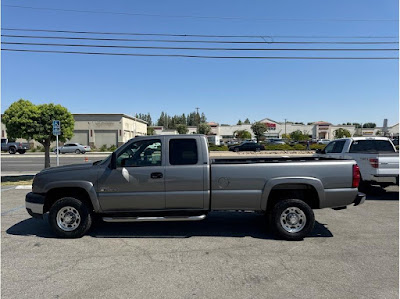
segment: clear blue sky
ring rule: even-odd
[[[376,122],[379,127],[385,118],[389,118],[389,125],[397,123],[399,117],[398,60],[222,60],[179,58],[101,56],[8,52],[2,51],[1,112],[19,98],[29,99],[35,104],[52,102],[64,105],[73,113],[151,113],[153,120],[158,118],[162,110],[172,115],[191,112],[197,107],[206,114],[208,121],[232,124],[247,117],[252,121],[268,117],[278,121],[288,120],[306,122],[324,120],[334,123],[351,122]],[[310,1],[268,1],[264,0],[240,1],[224,0],[210,1],[50,1],[2,0],[2,27],[19,28],[125,32],[242,35],[251,35],[398,36],[398,22],[358,21],[338,22],[331,19],[398,19],[398,0]],[[166,15],[238,17],[243,19],[189,18],[153,17],[25,9],[8,7],[3,5],[16,5],[37,7]],[[278,56],[398,56],[398,52],[378,53],[342,53],[254,52],[241,55]],[[176,50],[113,50],[117,52],[148,53],[189,53]],[[189,54],[224,55],[234,55],[239,53],[193,51]],[[269,21],[256,18],[289,19],[303,19],[299,21],[276,20]],[[99,52],[114,51],[106,49],[85,49]],[[2,34],[13,34],[4,30]],[[86,42],[93,44],[102,44],[98,42]],[[12,41],[4,37],[2,41]],[[388,47],[398,48],[397,44]],[[290,40],[283,38],[274,40]]]

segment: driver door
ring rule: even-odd
[[[117,169],[112,169],[106,168],[104,173],[100,176],[99,180],[98,195],[101,207],[106,212],[126,212],[140,210],[156,210],[165,209],[165,164],[163,160],[161,139],[146,139],[133,142],[117,154]]]

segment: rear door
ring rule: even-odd
[[[207,185],[204,184],[204,172],[208,171],[207,162],[204,162],[203,155],[200,145],[200,136],[187,137],[169,137],[165,140],[168,142],[168,159],[165,170],[166,174],[165,189],[166,187],[166,209],[205,209],[205,199],[208,199],[208,192]]]

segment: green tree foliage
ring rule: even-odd
[[[155,129],[151,127],[147,127],[147,135],[154,135],[155,133]]]
[[[365,123],[363,126],[363,128],[375,128],[376,126],[376,124],[374,123]]]
[[[19,101],[15,102],[4,112],[3,121],[6,126],[8,135],[12,138],[17,138],[34,139],[43,145],[45,150],[45,168],[50,167],[50,146],[51,142],[56,140],[56,136],[52,135],[52,124],[53,120],[60,120],[61,128],[61,134],[59,137],[59,141],[64,142],[73,137],[74,123],[74,119],[71,113],[64,107],[60,105],[48,104],[35,105],[26,100],[20,99]]]
[[[351,133],[346,129],[340,128],[336,130],[335,129],[334,134],[335,138],[338,138],[351,137]]]
[[[242,125],[242,122],[239,118],[239,122],[238,120],[237,125]]]
[[[239,130],[234,132],[235,137],[242,140],[251,139],[251,133],[245,130]]]
[[[250,121],[247,117],[246,120],[245,119],[244,124],[250,124]]]
[[[207,135],[211,132],[211,128],[208,124],[204,123],[203,123],[198,126],[198,133],[201,134]]]
[[[147,122],[148,126],[152,126],[152,120],[150,114],[150,113],[145,114],[139,113],[138,115],[137,113],[135,117],[139,119],[143,120]]]
[[[352,123],[352,125],[353,125],[357,128],[361,128],[361,124],[357,123]]]
[[[156,123],[157,126],[162,126],[166,129],[177,129],[177,125],[184,124],[188,126],[196,126],[196,127],[201,123],[205,123],[206,121],[206,117],[204,113],[201,114],[201,116],[196,112],[191,113],[186,116],[185,114],[171,116],[164,112],[162,112]]]
[[[263,123],[259,122],[255,122],[251,127],[256,138],[258,143],[263,137],[265,132],[269,131],[268,130],[267,126]]]
[[[290,135],[288,134],[282,134],[282,138],[285,139],[290,139]]]
[[[290,134],[290,138],[295,141],[301,141],[306,140],[310,137],[308,135],[304,133],[299,130],[297,130],[291,133]]]
[[[188,129],[186,124],[179,124],[176,126],[176,130],[177,130],[179,134],[186,134],[188,133]]]

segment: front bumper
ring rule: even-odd
[[[33,217],[36,218],[43,218],[44,204],[45,200],[45,196],[41,194],[31,192],[26,195],[25,202],[27,212]]]
[[[366,195],[364,193],[358,192],[358,193],[353,203],[354,203],[354,206],[356,206],[364,203],[366,198]]]

